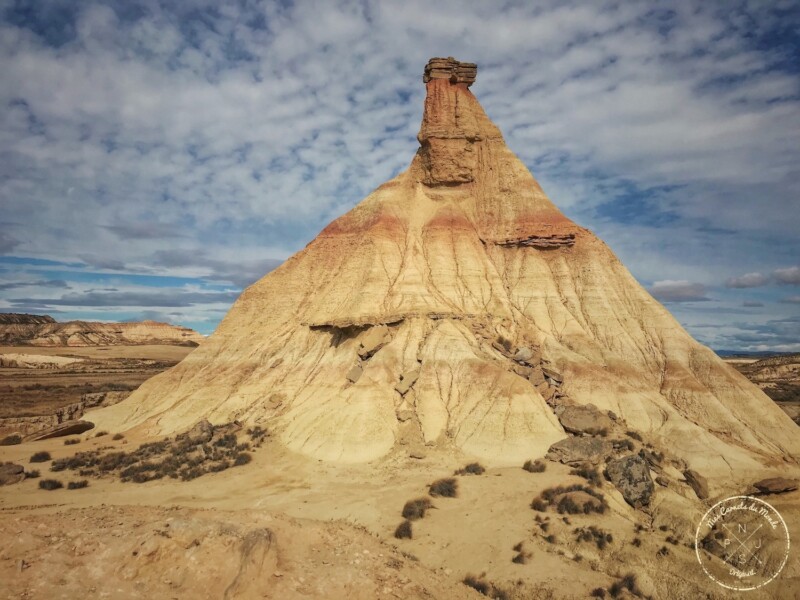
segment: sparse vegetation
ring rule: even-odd
[[[576,534],[576,541],[581,542],[594,542],[599,550],[603,550],[609,543],[613,542],[613,538],[612,534],[594,526],[585,527],[577,528],[572,532]]]
[[[85,488],[89,486],[89,482],[86,480],[81,480],[79,481],[72,481],[68,483],[67,489],[72,490]]]
[[[669,555],[670,553],[669,549],[665,546],[662,546],[657,552],[657,556],[662,557]]]
[[[635,449],[635,445],[633,443],[630,439],[616,439],[611,441],[612,445],[615,452],[633,451]]]
[[[579,484],[567,486],[560,486],[546,489],[536,498],[531,502],[531,508],[540,512],[545,512],[549,506],[555,507],[559,514],[589,514],[593,512],[604,513],[608,506],[602,493],[586,486]],[[586,501],[581,507],[569,492],[583,492],[594,498],[596,502]]]
[[[637,432],[632,430],[625,431],[627,436],[640,442],[644,441],[643,440],[642,436]]]
[[[101,449],[78,453],[71,457],[54,460],[51,466],[51,471],[77,470],[82,477],[100,476],[117,472],[123,482],[142,483],[167,477],[188,481],[208,473],[219,472],[234,466],[247,465],[253,457],[245,451],[250,449],[250,443],[239,444],[236,435],[229,424],[216,426],[211,439],[206,443],[198,439],[182,434],[172,439],[167,438],[159,441],[142,444],[139,448],[131,452],[117,451],[103,454]]]
[[[509,596],[508,592],[483,579],[483,576],[478,577],[471,575],[466,575],[462,581],[462,583],[474,589],[483,595],[495,600],[508,600]]]
[[[606,590],[603,588],[598,588],[600,587],[593,589],[591,593],[590,592],[590,597],[595,598],[605,598],[606,596]]]
[[[106,431],[100,431],[96,433],[95,433],[94,437],[97,438],[102,437],[108,435],[108,432]]]
[[[576,475],[585,479],[592,485],[599,488],[602,484],[602,477],[596,468],[592,468],[587,466],[583,466],[571,470],[570,475]]]
[[[117,433],[112,436],[112,440],[114,440],[116,441],[124,439],[125,436],[124,435],[120,433]]]
[[[64,440],[64,445],[74,445],[80,443],[81,440],[78,438],[69,438]]]
[[[26,479],[30,479],[39,478],[41,473],[37,470],[32,470],[30,471],[25,471],[25,477]]]
[[[513,547],[513,551],[517,553],[512,559],[512,562],[516,564],[526,564],[532,555],[524,550],[524,542],[519,542]]]
[[[618,598],[625,590],[634,596],[639,598],[643,598],[645,597],[637,585],[636,577],[633,573],[629,573],[619,580],[613,583],[608,590],[609,594],[612,598]]]
[[[434,497],[440,497],[455,498],[457,495],[457,480],[450,478],[446,478],[435,481],[429,488],[429,494]]]
[[[235,466],[242,466],[248,464],[252,461],[252,457],[249,453],[241,452],[235,456],[233,464]]]
[[[404,520],[396,529],[394,533],[394,537],[398,539],[411,539],[413,535],[412,532],[412,523],[408,520]]]
[[[546,471],[546,464],[542,459],[537,459],[534,461],[528,460],[523,464],[523,469],[531,473],[540,473]]]
[[[0,446],[19,445],[22,441],[22,437],[16,434],[12,434],[5,437],[0,440]]]
[[[39,488],[50,491],[57,489],[63,488],[63,484],[60,481],[52,479],[47,479],[39,481]]]
[[[485,468],[479,463],[475,462],[476,463],[471,463],[460,469],[454,472],[455,475],[480,475],[485,472]]]
[[[402,511],[402,515],[405,519],[412,521],[424,518],[426,511],[434,507],[429,498],[419,498],[417,499],[408,501],[404,506]]]
[[[641,539],[637,537],[638,538],[634,538],[631,543],[634,547],[638,547],[637,548],[641,546]]]
[[[30,463],[41,463],[46,462],[51,460],[51,456],[49,452],[43,451],[34,453],[29,460]]]

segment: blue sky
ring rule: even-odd
[[[406,2],[122,1],[0,1],[0,311],[48,313],[59,319],[154,319],[184,324],[209,334],[241,290],[307,244],[329,222],[407,166],[413,156],[423,103],[422,68],[430,56],[451,56],[480,64],[474,93],[556,204],[569,216],[604,239],[639,280],[674,313],[694,336],[717,349],[800,350],[800,10],[795,2],[678,2],[670,10],[655,2]]]

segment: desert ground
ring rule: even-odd
[[[342,465],[314,460],[289,451],[268,434],[248,450],[252,462],[188,480],[165,478],[140,483],[122,482],[118,472],[84,476],[76,469],[50,470],[58,460],[97,450],[101,456],[130,451],[151,440],[133,432],[118,436],[90,431],[80,435],[0,447],[0,460],[24,465],[26,471],[39,470],[39,477],[0,487],[0,534],[5,541],[0,550],[0,596],[11,598],[75,598],[90,593],[109,598],[485,598],[462,582],[468,575],[487,586],[489,596],[511,598],[585,598],[598,589],[615,591],[618,597],[687,598],[727,598],[732,596],[705,576],[697,563],[693,543],[697,523],[714,498],[701,502],[669,464],[669,449],[650,447],[666,456],[662,471],[667,487],[657,486],[651,506],[638,510],[629,505],[613,485],[602,478],[591,487],[604,496],[609,508],[602,514],[560,514],[551,508],[537,513],[530,502],[548,488],[589,483],[569,466],[545,459],[545,472],[529,472],[519,467],[491,468],[480,474],[452,475],[473,458],[433,447],[399,447],[385,458],[363,465]],[[117,347],[110,349],[46,349],[50,354],[112,360],[170,362],[191,349],[176,347]],[[793,554],[780,576],[765,589],[748,593],[752,598],[792,598],[800,595],[800,563]],[[396,539],[395,534],[406,501],[426,497],[433,503],[422,519],[412,521],[413,539]],[[765,498],[782,514],[792,532],[800,531],[800,494],[796,491]],[[149,376],[150,371],[111,370],[73,375],[80,381],[127,383]],[[10,379],[32,383],[70,382],[69,375],[33,368],[23,376],[11,369]],[[452,477],[456,481],[457,497],[428,497],[428,486],[438,479]],[[580,533],[593,527],[611,540],[598,545],[597,539],[582,539]],[[39,489],[43,479],[59,480],[65,487],[53,490]],[[629,572],[637,575],[633,592],[619,586]],[[729,492],[746,491],[749,482],[731,480]],[[238,443],[251,440],[247,430],[232,428]],[[50,458],[43,463],[30,463],[32,455],[46,451]],[[86,488],[67,489],[70,482],[87,480]]]
[[[151,377],[178,363],[195,348],[187,346],[159,345],[117,346],[57,347],[0,346],[0,361],[27,362],[25,367],[4,366],[0,372],[0,435],[6,431],[2,420],[11,417],[32,418],[52,414],[58,409],[80,402],[85,394],[108,392],[117,392],[120,400]],[[47,361],[65,359],[63,364],[48,363]]]

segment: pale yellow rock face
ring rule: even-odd
[[[101,428],[117,430],[139,426],[158,436],[186,430],[203,417],[219,423],[235,419],[268,426],[288,448],[329,462],[375,461],[403,443],[454,447],[494,465],[515,464],[544,455],[550,445],[567,436],[544,396],[612,410],[631,427],[655,436],[700,472],[717,478],[795,460],[800,450],[795,424],[762,392],[683,330],[670,313],[647,293],[600,240],[562,215],[510,149],[465,84],[434,77],[429,79],[419,149],[408,170],[378,188],[350,212],[328,225],[307,247],[243,292],[215,333],[176,367],[148,381],[124,403],[86,415]],[[530,380],[497,342],[502,337],[514,349],[530,348],[538,363],[560,373],[564,381],[557,393],[541,382],[541,369]],[[364,359],[364,349],[386,334],[374,328],[386,326],[389,340]],[[404,395],[397,390],[401,374],[420,373]],[[363,369],[354,384],[347,377],[356,365]]]

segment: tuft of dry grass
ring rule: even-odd
[[[453,498],[457,497],[457,481],[452,478],[444,478],[436,481],[430,485],[429,494],[433,497],[442,497]]]
[[[394,537],[398,539],[411,539],[413,536],[412,528],[412,524],[410,520],[405,520],[399,524],[394,533]]]
[[[542,459],[537,459],[534,461],[528,460],[523,464],[523,469],[531,473],[540,473],[546,471],[546,464]]]
[[[32,455],[29,460],[30,463],[41,463],[46,462],[51,460],[51,456],[49,452],[44,451],[40,451]]]
[[[485,472],[485,468],[479,463],[475,462],[476,463],[471,463],[460,469],[454,472],[455,475],[480,475]]]
[[[402,512],[403,518],[412,521],[424,518],[426,511],[434,507],[429,498],[418,498],[413,500],[409,500],[404,506]]]

